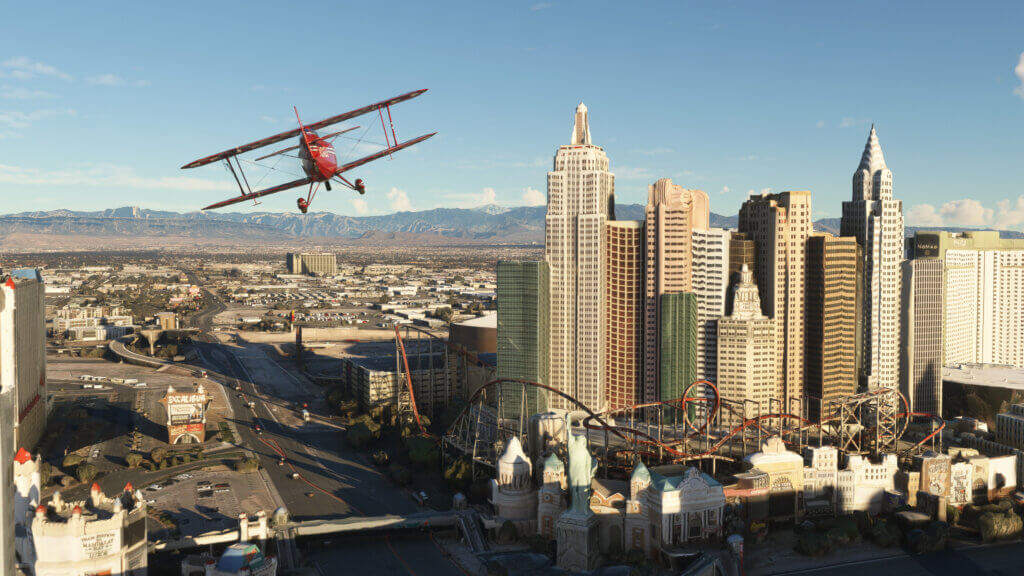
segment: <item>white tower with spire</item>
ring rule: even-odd
[[[605,400],[603,370],[602,297],[602,237],[605,222],[614,218],[614,176],[609,170],[609,160],[601,147],[592,145],[587,108],[582,102],[576,109],[571,144],[560,146],[555,156],[553,169],[547,176],[548,195],[545,254],[550,273],[550,385],[568,394],[595,411],[603,410]],[[568,408],[562,398],[552,395],[550,407],[562,409]]]
[[[895,388],[899,386],[902,275],[901,268],[904,252],[904,224],[901,201],[893,199],[892,174],[886,164],[873,124],[859,166],[853,177],[853,192],[851,201],[843,203],[841,229],[842,236],[855,236],[863,251],[861,320],[863,333],[861,355],[861,385],[870,388],[882,387]]]

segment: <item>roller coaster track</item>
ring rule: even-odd
[[[746,443],[748,430],[756,430],[761,435],[778,435],[785,440],[817,429],[820,436],[827,435],[834,445],[848,451],[858,452],[875,435],[875,447],[896,446],[913,418],[931,419],[934,424],[932,432],[905,451],[904,455],[915,451],[940,434],[945,425],[942,419],[930,413],[909,411],[905,397],[896,389],[878,389],[858,394],[832,402],[830,412],[817,423],[792,412],[779,411],[747,417],[745,413],[746,405],[722,399],[714,383],[704,380],[695,381],[686,388],[680,398],[631,406],[599,414],[594,412],[571,396],[544,384],[521,379],[501,378],[489,382],[475,393],[442,438],[443,442],[466,455],[471,455],[474,462],[493,466],[491,459],[478,457],[476,435],[480,437],[484,396],[496,388],[500,403],[502,385],[532,387],[560,396],[579,411],[586,414],[581,423],[585,429],[614,435],[625,442],[635,454],[654,457],[657,449],[659,461],[680,462],[697,459],[736,460],[718,453],[738,436]],[[681,413],[685,432],[680,437],[667,441],[635,427],[618,424],[618,416],[652,410],[670,409]],[[494,434],[485,434],[489,447],[504,434],[526,437],[525,415],[521,415],[518,424],[503,432],[499,417],[495,417]],[[862,409],[876,410],[883,402],[889,411],[891,422],[867,426],[862,425]],[[729,429],[713,432],[720,423],[723,408],[739,423]],[[711,405],[701,421],[693,421],[688,408],[697,405]],[[707,442],[704,450],[689,451],[684,448],[690,440],[702,438]],[[692,396],[690,391],[700,385],[713,396]],[[879,440],[882,427],[888,425],[890,437]],[[902,412],[895,409],[894,403],[903,407]]]

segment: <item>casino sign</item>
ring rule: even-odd
[[[209,405],[210,401],[203,386],[199,383],[192,391],[177,391],[172,387],[168,387],[165,397],[160,400],[166,406],[167,420],[168,444],[177,444],[204,443],[205,436],[206,411]]]

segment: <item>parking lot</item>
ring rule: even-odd
[[[149,506],[165,512],[178,524],[182,537],[236,527],[240,513],[254,515],[261,510],[271,514],[275,507],[260,473],[244,474],[220,467],[182,474],[162,483],[141,488]]]

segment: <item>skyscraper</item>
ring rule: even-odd
[[[46,424],[46,382],[44,285],[38,271],[30,270],[14,270],[0,285],[0,387],[13,389],[15,393],[15,402],[9,417],[15,424],[15,449],[22,448],[32,451],[43,435]]]
[[[605,223],[604,248],[604,307],[603,314],[605,378],[606,407],[611,410],[628,407],[638,403],[638,395],[642,375],[643,277],[643,250],[644,244],[643,223],[639,221],[609,221]]]
[[[805,374],[804,383],[807,417],[816,421],[820,418],[819,408],[827,413],[830,401],[854,394],[858,385],[857,358],[859,340],[857,331],[859,247],[854,237],[836,237],[826,233],[815,233],[808,239],[806,257],[805,358]]]
[[[8,416],[0,417],[0,491],[0,561],[0,574],[16,574],[15,531],[15,510],[14,499],[15,493],[14,474],[15,440],[14,420]],[[0,413],[7,415],[14,413],[15,397],[14,387],[0,386]]]
[[[962,363],[992,363],[1024,366],[1024,255],[1024,240],[1002,238],[996,231],[974,231],[959,233],[936,231],[921,231],[916,233],[914,243],[915,259],[937,259],[944,262],[944,278],[943,324],[945,336],[943,362],[947,365]]]
[[[755,278],[756,276],[756,244],[747,233],[732,231],[729,246],[729,288],[739,283],[742,267],[745,263]],[[732,299],[733,291],[729,289],[727,299],[727,315],[732,313]]]
[[[783,401],[786,409],[798,409],[791,400],[803,398],[804,354],[805,257],[806,243],[812,232],[810,191],[792,191],[775,194],[767,193],[751,197],[742,205],[739,216],[739,229],[756,242],[756,275],[763,312],[776,322],[777,355],[779,359],[777,379],[779,386],[775,396]]]
[[[602,324],[602,237],[605,221],[614,219],[614,175],[610,172],[608,159],[602,148],[591,143],[587,107],[581,103],[577,108],[570,144],[561,146],[555,156],[553,170],[547,174],[548,200],[546,219],[545,260],[550,267],[550,385],[572,396],[593,410],[600,411],[606,396],[603,389]],[[552,398],[553,407],[566,408],[561,398]]]
[[[497,267],[497,369],[498,377],[520,379],[545,384],[549,383],[548,358],[549,319],[548,298],[549,279],[547,263],[543,261],[499,261]],[[526,388],[527,416],[547,410],[547,395],[537,388]],[[519,417],[522,400],[521,390],[515,389],[502,398],[503,410],[508,417]]]
[[[902,281],[901,264],[904,252],[904,225],[901,201],[893,199],[892,172],[887,168],[874,126],[872,126],[859,166],[853,177],[852,201],[842,203],[841,236],[855,236],[861,247],[864,261],[861,276],[863,300],[861,311],[863,329],[860,383],[868,388],[883,387],[896,388],[899,384],[899,352]]]
[[[660,298],[659,339],[659,380],[660,388],[658,393],[660,400],[669,400],[681,398],[686,388],[697,379],[697,298],[692,292],[662,294]],[[670,414],[675,410],[670,410],[666,412]]]
[[[671,179],[662,179],[649,186],[648,202],[645,211],[645,231],[646,235],[644,315],[644,350],[643,401],[648,402],[659,400],[660,381],[659,337],[660,297],[664,294],[677,294],[692,291],[692,233],[694,229],[708,229],[709,203],[707,194],[699,190],[688,190],[672,183]]]
[[[941,415],[942,407],[943,304],[944,300],[943,261],[938,259],[921,258],[904,261],[902,269],[903,273],[901,362],[901,380],[900,389],[908,401],[910,410]]]
[[[718,319],[718,387],[723,398],[739,402],[751,401],[760,403],[761,413],[768,413],[773,407],[770,401],[776,398],[777,355],[775,330],[778,323],[762,314],[759,292],[748,266],[743,265],[741,269],[741,279],[734,289],[732,314]],[[747,405],[745,417],[757,416],[753,406]]]
[[[726,313],[726,298],[729,284],[730,232],[720,228],[693,229],[692,238],[692,264],[693,288],[697,302],[697,363],[696,378],[717,382],[717,320]]]

